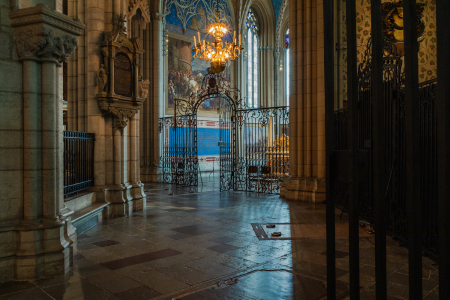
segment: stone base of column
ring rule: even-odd
[[[280,196],[288,200],[297,200],[318,203],[324,202],[326,199],[326,183],[325,178],[311,177],[294,177],[286,176],[280,190]]]
[[[110,203],[110,204],[105,211],[104,218],[109,219],[126,216],[134,212],[144,210],[146,207],[146,198],[145,194],[143,190],[143,185],[144,184],[140,183],[135,185],[125,184],[114,186],[110,188],[105,191],[105,200]]]
[[[132,199],[130,191],[131,191],[131,185],[127,184],[123,184],[119,185],[116,185],[110,188],[105,191],[105,200],[110,203],[110,204],[105,211],[105,216],[104,214],[105,219],[109,219],[113,218],[126,216],[132,213]]]
[[[131,197],[133,198],[132,203],[133,201],[133,206],[132,208],[133,212],[140,211],[142,211],[146,209],[146,196],[144,190],[144,184],[141,182],[135,182],[137,183],[132,183],[132,187],[130,191]]]
[[[130,194],[133,200],[140,200],[147,197],[146,196],[144,190],[144,184],[141,182],[134,182],[136,183],[131,183],[131,185]]]
[[[163,178],[162,179],[162,174],[160,173],[160,169],[159,169],[155,167],[142,167],[140,176],[141,182],[152,183],[161,183]]]
[[[49,221],[44,221],[39,224],[23,224],[16,227],[18,247],[16,253],[14,264],[14,280],[35,280],[40,278],[66,274],[73,265],[73,256],[76,252],[76,247],[77,239],[75,231],[70,221],[70,217],[66,217],[64,221],[59,222]]]

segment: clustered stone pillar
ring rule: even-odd
[[[84,28],[83,24],[40,4],[35,7],[16,10],[9,13],[19,59],[22,63],[23,78],[22,84],[24,115],[24,159],[23,169],[24,177],[23,190],[24,212],[22,221],[16,228],[18,239],[15,263],[15,279],[24,280],[56,275],[67,272],[72,262],[73,254],[76,250],[76,234],[71,223],[71,211],[64,207],[63,194],[63,151],[62,96],[59,86],[61,79],[59,69],[77,46],[77,37],[81,35]]]
[[[130,178],[129,178],[131,186],[130,194],[134,202],[133,210],[138,211],[143,210],[146,206],[146,196],[144,192],[144,186],[141,181],[140,176],[139,148],[139,134],[140,112],[137,112],[134,117],[130,119],[129,124],[130,155],[129,161],[130,165]]]
[[[325,119],[324,70],[323,53],[324,49],[323,34],[323,0],[307,0],[303,1],[289,0],[289,19],[291,60],[290,109],[290,176],[285,179],[281,189],[281,196],[293,200],[300,200],[316,202],[321,202],[325,200]]]
[[[164,75],[163,37],[162,33],[164,16],[155,12],[152,16],[152,21],[146,32],[147,44],[150,48],[148,55],[148,59],[144,61],[144,70],[148,71],[150,82],[149,99],[144,104],[142,112],[142,131],[140,136],[141,144],[141,178],[143,182],[158,182],[158,165],[160,160],[159,145],[159,118],[163,116],[160,113],[160,105],[164,100],[164,80],[163,73]]]
[[[281,106],[280,101],[280,92],[281,94],[280,87],[280,73],[279,69],[280,63],[280,51],[281,50],[277,49],[274,52],[274,71],[275,69],[274,78],[274,105],[272,106]]]
[[[262,107],[270,107],[274,106],[274,91],[275,75],[273,71],[274,65],[274,47],[270,46],[265,47],[260,47],[259,51],[260,61],[260,69],[259,73],[261,77],[259,87],[259,97],[260,101],[259,106]],[[262,71],[266,69],[268,71]]]

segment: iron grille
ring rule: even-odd
[[[94,148],[95,134],[82,132],[68,131],[63,131],[64,153],[64,195],[67,196],[94,186]]]
[[[392,57],[384,57],[384,83],[386,146],[386,170],[390,176],[386,191],[388,206],[388,230],[394,238],[406,242],[408,237],[407,224],[406,185],[406,168],[405,113],[405,91],[402,85],[403,75],[400,71],[402,67],[400,58]],[[433,257],[437,257],[438,253],[437,218],[437,133],[436,112],[437,78],[420,84],[419,88],[420,96],[418,105],[420,105],[420,115],[421,155],[422,175],[421,179],[422,185],[423,237],[423,243],[424,251]],[[371,67],[369,63],[360,73],[359,83],[358,112],[359,130],[358,143],[360,150],[369,151],[369,166],[361,181],[361,195],[359,209],[360,218],[373,224],[374,218],[372,208],[372,158],[371,145],[373,128],[372,124],[371,81]],[[348,150],[348,130],[347,125],[348,111],[346,107],[335,111],[336,139],[336,150]],[[348,183],[338,182],[335,185],[335,192],[336,206],[345,211],[348,195]]]

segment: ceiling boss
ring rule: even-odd
[[[236,32],[234,32],[233,42],[226,41],[224,45],[222,38],[228,31],[226,24],[222,23],[219,9],[218,0],[216,0],[217,7],[216,14],[216,23],[212,24],[209,33],[213,35],[215,39],[214,42],[210,43],[204,40],[202,43],[199,32],[198,34],[198,45],[194,35],[194,45],[195,56],[200,59],[211,62],[211,69],[217,74],[218,74],[224,71],[226,67],[226,62],[229,60],[234,60],[240,56],[242,50],[244,49],[241,45],[241,36],[239,33],[239,44],[236,43]]]

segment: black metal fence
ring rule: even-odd
[[[91,187],[94,185],[94,148],[95,134],[82,132],[68,131],[64,131],[63,139],[64,143],[64,195],[67,196]]]
[[[385,77],[385,97],[386,163],[385,170],[389,175],[389,180],[386,189],[386,195],[388,206],[388,230],[394,238],[406,242],[408,238],[407,222],[406,183],[406,158],[405,123],[405,93],[400,74],[397,81],[392,80],[393,64],[387,64],[385,59],[384,71]],[[423,172],[421,177],[422,191],[422,206],[423,218],[422,222],[423,244],[423,250],[432,257],[437,257],[438,253],[437,212],[437,126],[436,111],[437,79],[420,84],[419,89],[420,122],[421,152],[422,159],[419,163]],[[363,173],[360,181],[361,187],[359,206],[359,212],[360,218],[369,222],[374,222],[372,185],[373,181],[371,169],[373,163],[371,150],[372,132],[372,108],[370,82],[365,76],[359,79],[358,143],[360,151],[367,151],[369,155],[368,166]],[[335,141],[337,150],[348,150],[348,108],[343,108],[335,111]],[[348,185],[344,182],[336,182],[335,187],[335,194],[336,206],[344,211],[348,210]]]
[[[450,146],[450,107],[449,102],[450,88],[449,57],[450,44],[447,34],[450,30],[450,0],[434,0],[436,12],[437,59],[436,67],[439,80],[439,89],[436,80],[418,84],[418,32],[419,10],[416,1],[402,1],[395,3],[402,6],[404,25],[404,36],[403,53],[404,73],[398,77],[385,77],[389,67],[383,59],[383,54],[394,49],[393,44],[382,34],[387,30],[383,25],[382,4],[380,0],[371,0],[371,29],[373,41],[373,53],[368,53],[374,65],[368,67],[371,74],[370,86],[371,92],[369,111],[365,111],[365,96],[361,88],[361,76],[357,71],[357,15],[355,0],[348,0],[346,4],[346,28],[348,105],[347,113],[333,112],[336,87],[335,80],[334,24],[335,9],[333,1],[324,2],[324,33],[327,154],[327,299],[336,299],[336,276],[335,205],[348,206],[349,218],[349,255],[350,299],[360,299],[360,254],[358,224],[362,206],[373,208],[366,217],[375,227],[375,283],[376,299],[388,299],[388,291],[386,231],[402,241],[408,247],[409,299],[423,299],[423,251],[434,256],[439,266],[439,299],[450,299],[450,255],[450,203],[449,199],[450,191],[450,157],[448,153]],[[361,196],[360,184],[366,182],[360,161],[361,143],[369,154],[366,162],[373,168],[369,173],[372,192],[367,198]],[[350,194],[343,199],[336,197],[339,185],[335,186],[335,178],[348,182]],[[359,123],[366,112],[370,113],[371,121]],[[343,140],[350,144],[344,149],[339,149]],[[347,130],[339,130],[339,125],[349,124]],[[350,168],[340,168],[343,162],[347,163]],[[392,79],[399,79],[400,84],[394,85]],[[360,134],[366,129],[373,134]],[[345,120],[340,117],[348,115]]]

